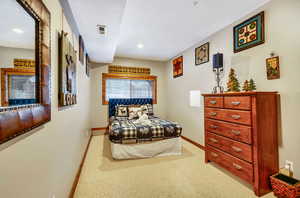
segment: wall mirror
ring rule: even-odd
[[[1,79],[1,107],[13,106],[20,105],[37,103],[36,89],[37,75],[35,61],[36,63],[36,47],[37,35],[35,34],[37,23],[36,19],[15,0],[1,0],[0,17],[2,19],[6,18],[10,20],[2,20],[0,22],[1,27],[0,40],[0,57]]]
[[[51,111],[50,90],[50,56],[51,52],[50,41],[50,13],[41,0],[1,0],[0,15],[0,71],[1,75],[0,84],[1,88],[0,93],[0,144],[7,141],[32,129],[41,125],[50,120]]]

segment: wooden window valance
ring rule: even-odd
[[[150,75],[151,71],[151,69],[150,68],[134,67],[120,66],[114,65],[110,65],[108,68],[108,72],[111,73],[118,74],[137,75]]]
[[[17,68],[25,69],[30,68],[28,69],[32,68],[35,68],[35,60],[25,59],[14,59],[14,67]]]

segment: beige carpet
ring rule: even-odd
[[[255,196],[251,188],[235,177],[211,164],[204,164],[204,152],[186,141],[183,142],[183,156],[178,156],[164,157],[147,159],[115,161],[111,158],[110,151],[109,141],[105,135],[93,137],[75,194],[74,198],[254,198]],[[263,198],[271,198],[275,197],[270,193]]]

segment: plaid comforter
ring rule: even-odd
[[[144,125],[137,123],[135,119],[131,120],[127,118],[114,118],[111,122],[109,129],[109,136],[111,141],[115,143],[123,143],[135,141],[135,142],[144,141],[150,141],[160,139],[171,138],[180,136],[182,131],[182,127],[178,123],[165,120],[156,117],[150,116],[149,119],[152,123],[148,125]]]

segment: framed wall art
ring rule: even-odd
[[[76,73],[76,67],[77,59],[75,50],[73,46],[70,42],[67,36],[69,34],[67,33],[62,31],[60,35],[59,42],[59,92],[59,106],[68,106],[73,105],[77,103],[77,94]]]
[[[84,42],[82,37],[80,34],[79,39],[79,60],[83,65],[84,63],[85,54],[84,51],[85,51],[84,46]]]
[[[273,57],[266,59],[267,78],[268,80],[279,79],[280,77],[279,59],[279,57],[278,56],[274,57]]]
[[[195,65],[198,65],[203,64],[209,62],[209,42],[206,43],[199,47],[195,49]]]
[[[239,24],[233,28],[233,35],[234,49],[234,53],[238,53],[239,52],[256,46],[264,43],[265,41],[265,29],[264,16],[264,12],[262,12],[258,14],[243,22]]]
[[[177,78],[178,77],[183,76],[183,56],[181,56],[173,60],[173,78]]]
[[[86,69],[86,74],[89,78],[90,76],[90,61],[89,56],[90,55],[86,54],[86,65],[85,63]]]

